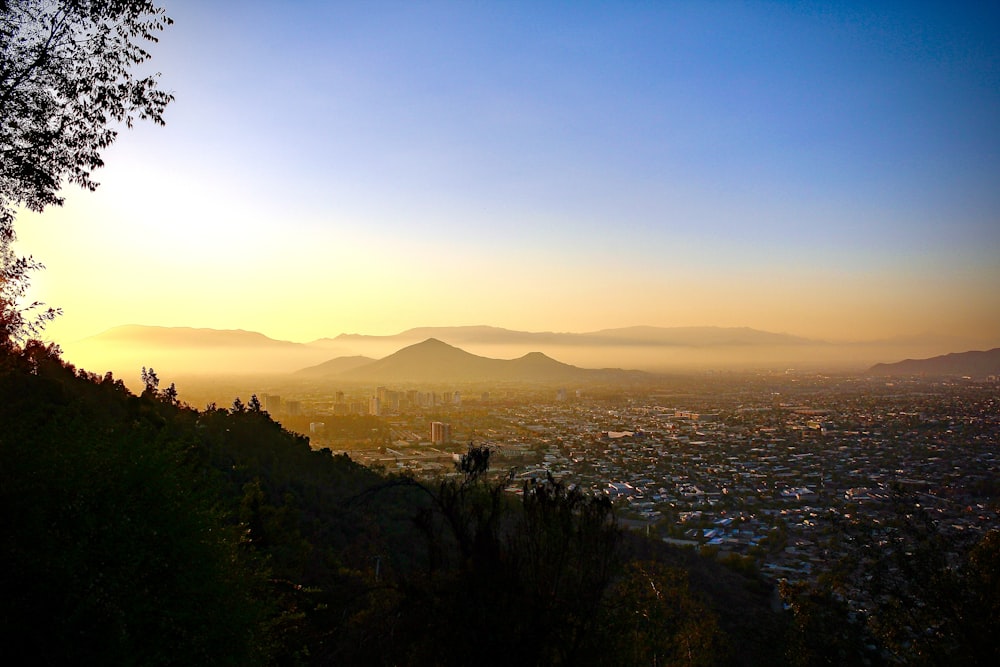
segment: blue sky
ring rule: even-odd
[[[176,97],[164,128],[139,126],[109,150],[99,193],[72,193],[64,210],[26,217],[19,231],[23,245],[50,266],[38,286],[42,298],[67,310],[53,335],[82,336],[125,322],[253,329],[301,341],[345,331],[391,333],[411,326],[484,323],[530,330],[585,330],[629,324],[748,326],[839,340],[931,332],[998,340],[1000,325],[1000,9],[990,3],[551,2],[221,3],[165,2],[176,24],[165,32],[151,63]],[[82,269],[80,249],[104,257]],[[123,285],[122,275],[143,275],[142,285]]]

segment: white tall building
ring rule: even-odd
[[[450,424],[436,421],[431,423],[431,444],[446,444],[451,442],[451,428]]]

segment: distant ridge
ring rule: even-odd
[[[358,355],[353,356],[337,357],[325,362],[296,371],[294,375],[317,377],[324,377],[333,375],[337,375],[374,362],[378,360],[369,357]]]
[[[341,334],[332,340],[346,345],[355,342],[395,341],[406,343],[433,338],[455,345],[468,344],[520,345],[541,344],[571,346],[695,346],[794,345],[821,344],[821,342],[787,334],[767,332],[746,327],[668,327],[638,326],[606,329],[584,333],[546,332],[529,332],[479,325],[480,326],[424,327],[410,329],[394,335],[378,336],[359,334]]]
[[[985,351],[971,351],[947,354],[925,359],[908,359],[894,363],[881,363],[870,367],[869,373],[875,375],[898,376],[904,375],[984,377],[990,375],[1000,375],[1000,347]]]
[[[185,374],[218,374],[287,373],[289,369],[315,364],[338,353],[345,354],[351,351],[327,345],[320,347],[284,340],[277,340],[257,332],[242,330],[224,330],[205,328],[133,325],[114,327],[96,335],[63,345],[66,358],[81,367],[100,373],[111,370],[118,375],[128,377],[136,376],[141,367],[155,367],[163,377]]]
[[[311,372],[330,363],[328,376],[344,380],[390,382],[477,382],[484,381],[539,382],[593,381],[611,379],[625,380],[646,377],[644,372],[615,369],[584,369],[557,361],[539,352],[533,352],[512,360],[496,359],[475,355],[434,338],[429,338],[421,342],[405,347],[383,359],[337,372],[331,372],[343,363],[341,359],[334,359],[319,366],[302,370]]]
[[[599,339],[607,344],[674,345],[699,346],[734,345],[793,345],[816,344],[822,342],[788,334],[763,331],[746,327],[668,327],[634,326],[622,328],[607,329],[583,335]]]
[[[388,336],[344,334],[303,343],[274,339],[255,331],[183,327],[129,325],[116,327],[78,341],[59,341],[67,360],[87,370],[137,376],[140,367],[153,366],[163,374],[290,374],[296,369],[303,369],[299,379],[329,377],[367,364],[340,361],[323,370],[307,371],[309,367],[338,358],[364,357],[369,360],[382,359],[410,345],[433,339],[494,361],[512,361],[528,352],[539,352],[575,366],[579,371],[604,367],[635,368],[656,372],[751,369],[843,369],[858,373],[887,358],[920,360],[957,349],[986,349],[996,347],[997,341],[921,335],[869,341],[831,342],[743,327],[678,327],[634,326],[603,329],[586,333],[519,331],[491,326],[419,327]],[[620,380],[620,371],[607,371],[611,382]],[[568,371],[551,369],[550,376]],[[495,376],[511,372],[490,370]]]
[[[272,339],[261,333],[239,329],[233,330],[225,330],[205,328],[150,326],[133,324],[114,327],[84,340],[93,341],[179,347],[254,347],[261,346],[284,347],[306,347],[301,343]]]

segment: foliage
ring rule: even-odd
[[[993,665],[1000,661],[1000,577],[1000,533],[993,531],[981,536],[939,526],[914,495],[896,488],[886,519],[841,527],[848,532],[852,546],[844,560],[831,570],[832,575],[813,584],[784,585],[782,593],[793,614],[788,656],[793,664],[839,664],[864,660],[917,665],[958,664]]]
[[[785,659],[785,645],[789,618],[774,609],[774,586],[757,572],[743,568],[736,571],[710,551],[675,547],[656,540],[645,539],[639,533],[630,532],[625,535],[623,547],[627,575],[635,563],[647,569],[650,563],[668,572],[668,579],[687,590],[673,594],[692,598],[686,607],[697,609],[705,624],[716,629],[699,634],[703,638],[710,638],[701,651],[692,652],[692,659],[698,660],[702,652],[711,655],[714,664],[750,666],[782,663]],[[624,657],[645,649],[640,647],[623,646],[618,653]],[[619,603],[611,609],[628,610]],[[655,653],[662,660],[662,650]]]
[[[845,600],[830,588],[799,583],[793,584],[783,581],[780,588],[781,597],[788,606],[792,619],[789,629],[786,650],[786,660],[792,666],[861,664],[871,659],[866,654],[864,629],[852,614]]]
[[[52,347],[33,342],[0,358],[0,511],[5,531],[0,538],[0,625],[6,645],[26,649],[39,662],[149,663],[404,664],[456,665],[514,659],[523,664],[632,664],[649,660],[696,664],[728,662],[715,613],[681,569],[646,559],[630,567],[610,502],[550,478],[525,482],[519,496],[508,492],[511,476],[490,473],[490,450],[472,446],[453,474],[432,482],[378,474],[328,450],[313,450],[306,438],[288,432],[265,412],[242,405],[197,411],[173,401],[152,369],[145,370],[146,391],[136,397],[110,374],[102,378],[63,364]],[[709,578],[737,577],[718,566]],[[648,597],[650,580],[660,595]]]
[[[151,58],[146,46],[172,21],[150,0],[1,0],[0,5],[0,345],[22,344],[60,313],[37,302],[24,306],[19,303],[27,291],[29,274],[43,266],[30,257],[17,257],[12,250],[16,209],[21,206],[39,212],[49,205],[62,205],[63,199],[59,194],[64,181],[92,190],[98,187],[92,173],[103,165],[102,152],[116,140],[120,125],[131,127],[135,120],[148,119],[162,126],[164,109],[174,97],[158,88],[158,74],[137,76],[135,68]]]
[[[38,301],[23,306],[19,305],[26,295],[30,283],[29,274],[33,271],[43,268],[42,264],[29,257],[17,257],[11,248],[11,239],[4,239],[0,229],[0,350],[9,352],[17,345],[23,345],[31,338],[40,335],[45,325],[61,314],[61,310],[49,307]]]
[[[617,640],[616,663],[634,665],[714,665],[722,662],[722,635],[715,616],[706,605],[691,592],[686,571],[654,562],[631,562],[613,590],[608,621]]]
[[[101,154],[117,137],[116,123],[130,127],[135,119],[148,119],[162,126],[164,109],[173,97],[158,88],[157,75],[136,76],[133,69],[150,58],[146,44],[157,41],[157,34],[172,22],[159,7],[147,0],[6,0],[0,7],[0,209],[0,234],[12,234],[13,206],[22,205],[35,212],[63,202],[58,193],[63,179],[93,191],[96,187],[92,171],[104,165]]]
[[[10,652],[41,664],[254,664],[261,661],[266,646],[262,634],[263,604],[251,596],[263,579],[243,553],[240,532],[217,511],[217,486],[193,458],[189,413],[130,393],[109,374],[103,379],[75,373],[57,359],[52,348],[30,343],[21,354],[4,356],[0,378],[0,519],[4,529],[0,535],[0,631]]]
[[[551,478],[523,485],[520,503],[504,490],[511,478],[490,482],[487,472],[490,457],[488,448],[472,446],[456,467],[458,475],[429,486],[417,484],[427,501],[412,517],[425,545],[424,569],[396,579],[394,643],[388,660],[413,664],[468,664],[471,656],[503,656],[516,646],[518,663],[527,664],[602,664],[598,649],[609,645],[601,628],[601,609],[609,586],[619,566],[619,534],[609,502],[604,497],[588,495]]]
[[[160,381],[155,371],[151,366],[148,370],[144,365],[141,370],[141,379],[144,385],[143,396],[147,396],[155,399],[159,393],[159,385]]]
[[[868,625],[881,646],[894,658],[910,664],[996,664],[1000,658],[1000,640],[997,635],[1000,624],[1000,582],[996,574],[1000,569],[1000,536],[994,531],[973,542],[963,535],[945,533],[912,496],[898,490],[894,498],[895,520],[876,534],[880,542],[875,550],[868,544],[866,568],[870,574],[868,593],[874,602]]]

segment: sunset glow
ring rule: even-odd
[[[70,342],[124,323],[242,329],[302,342],[349,332],[387,335],[415,326],[485,324],[530,331],[585,331],[629,325],[750,327],[826,340],[867,340],[925,334],[957,337],[969,345],[1000,345],[1000,48],[996,8],[838,2],[836,11],[799,3],[243,3],[236,5],[179,1],[165,7],[175,21],[154,50],[152,65],[175,97],[164,128],[138,124],[107,151],[95,194],[69,188],[64,208],[18,216],[19,249],[49,267],[34,277],[33,296],[66,311],[47,331],[52,340]]]

